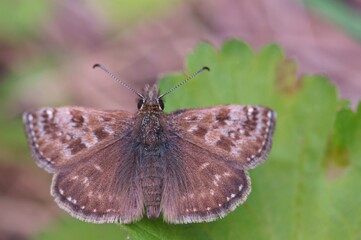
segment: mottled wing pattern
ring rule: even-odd
[[[128,151],[134,147],[131,134],[134,123],[132,115],[124,111],[105,111],[79,107],[63,107],[61,108],[43,108],[35,111],[24,113],[24,121],[28,140],[33,154],[37,161],[38,165],[54,173],[51,192],[59,206],[67,211],[72,215],[82,220],[98,223],[109,222],[117,222],[126,223],[141,219],[143,211],[143,197],[141,193],[140,184],[136,174],[134,161],[135,157],[133,151]]]
[[[174,223],[185,223],[211,221],[224,216],[245,201],[251,189],[250,179],[246,171],[234,168],[207,150],[185,140],[177,136],[171,136],[169,143],[169,150],[166,150],[164,156],[167,164],[166,169],[167,174],[164,180],[164,188],[162,198],[162,206],[163,216],[166,221]]]
[[[218,156],[225,161],[227,161],[234,166],[243,169],[253,168],[264,160],[270,149],[272,136],[275,125],[275,114],[270,108],[254,105],[223,105],[210,107],[176,110],[168,115],[169,124],[177,135],[191,143],[196,145]]]
[[[82,220],[97,223],[112,222],[127,223],[142,219],[144,207],[141,185],[134,161],[134,152],[129,150],[133,146],[130,138],[127,136],[120,141],[115,142],[95,153],[82,164],[78,164],[64,172],[60,172],[54,175],[51,192],[59,206],[75,217]]]
[[[37,159],[37,164],[50,172],[55,172],[59,169],[70,165],[82,159],[86,159],[88,156],[92,156],[95,152],[104,147],[121,138],[129,132],[133,124],[133,119],[131,114],[125,111],[104,111],[80,107],[62,107],[60,108],[42,108],[37,110],[24,113],[23,118],[27,137],[33,156]]]

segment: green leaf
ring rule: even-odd
[[[281,49],[275,45],[270,45],[254,53],[247,44],[231,38],[218,50],[206,43],[199,43],[187,59],[185,72],[191,73],[205,65],[210,67],[211,71],[206,71],[165,97],[166,111],[171,111],[175,109],[230,103],[241,104],[259,104],[269,106],[277,112],[277,124],[271,153],[265,163],[250,171],[252,182],[252,191],[246,202],[224,218],[210,223],[187,224],[177,225],[164,223],[162,219],[152,220],[144,219],[138,223],[122,225],[132,239],[309,239],[358,239],[361,233],[361,195],[358,190],[361,180],[361,103],[356,113],[349,109],[347,102],[337,100],[336,88],[323,76],[314,76],[306,75],[299,79],[295,76],[296,64],[292,61],[285,58]],[[160,82],[160,90],[164,92],[186,77],[184,74],[174,74],[163,78]],[[90,228],[99,228],[98,225],[88,224]]]
[[[33,239],[40,240],[45,240],[49,239],[56,240],[61,240],[65,239],[70,240],[80,240],[85,239],[89,240],[108,239],[126,239],[129,235],[126,230],[121,226],[113,224],[107,224],[97,225],[91,224],[77,220],[73,218],[67,218],[65,219],[61,219],[55,224],[49,224],[48,228],[43,232],[38,233]]]

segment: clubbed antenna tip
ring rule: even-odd
[[[204,66],[203,65],[202,70],[205,70],[210,71],[210,68],[206,66]]]

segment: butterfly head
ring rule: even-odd
[[[144,88],[142,96],[138,99],[138,103],[137,104],[138,110],[145,110],[162,111],[164,108],[164,103],[161,97],[159,97],[157,86],[156,84],[155,84],[151,86],[147,84]]]

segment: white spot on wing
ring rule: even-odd
[[[212,189],[210,189],[210,194],[213,195],[214,195],[214,190]]]
[[[219,186],[217,182],[217,180],[216,182],[214,179],[213,184],[218,187]]]
[[[106,125],[103,129],[105,131],[110,134],[113,134],[114,132],[112,128],[110,126]]]
[[[102,171],[102,169],[98,164],[94,164],[94,168],[99,171]]]
[[[193,124],[187,131],[189,132],[193,132],[197,130],[198,130],[198,125],[197,124]]]
[[[208,164],[210,163],[206,162],[202,164],[200,168],[202,170],[206,168],[206,167],[210,165]]]
[[[84,184],[88,183],[89,179],[88,181],[88,177],[84,177],[83,184]]]
[[[231,176],[231,173],[229,172],[225,172],[224,171],[223,176]]]
[[[48,110],[47,108],[46,113],[49,117],[50,119],[53,118],[53,111],[49,109]]]
[[[242,184],[238,186],[240,187],[238,188],[240,192],[243,188],[243,185]]]
[[[62,196],[64,194],[64,190],[63,189],[59,189],[59,192]]]
[[[272,112],[270,111],[268,111],[267,116],[270,120],[272,117]]]
[[[270,126],[271,125],[271,121],[269,121],[271,120],[267,121],[267,126]]]
[[[88,134],[83,136],[82,137],[82,143],[88,148],[89,148],[95,145],[98,141],[97,137],[93,134]]]
[[[232,146],[231,149],[231,154],[235,156],[239,155],[238,154],[239,147],[237,146]]]
[[[65,139],[67,141],[71,140],[72,138],[73,137],[69,134],[66,134]]]
[[[205,138],[206,144],[210,145],[214,145],[219,141],[222,134],[221,134],[220,130],[216,129],[217,130],[209,131],[207,132],[205,136]]]

